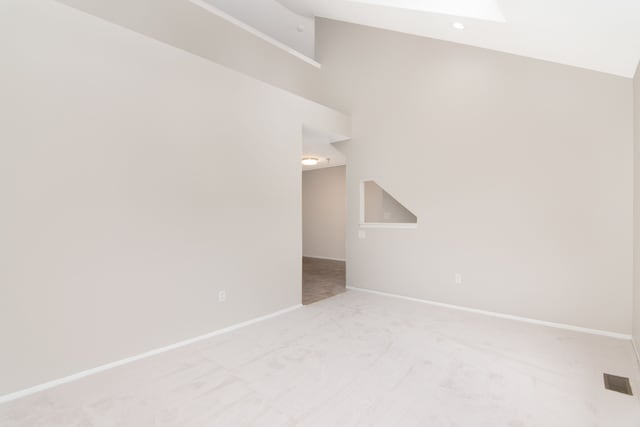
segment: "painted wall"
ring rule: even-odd
[[[346,166],[339,166],[302,172],[302,194],[303,252],[304,256],[345,260],[345,253],[346,197]]]
[[[279,41],[312,59],[315,55],[315,21],[313,17],[300,15],[295,13],[276,0],[203,0],[267,35]]]
[[[314,79],[319,72],[317,68],[282,50],[192,3],[188,0],[56,0],[104,19],[215,62],[260,80],[308,98],[312,91]]]
[[[300,167],[302,124],[345,136],[349,121],[338,113],[215,64],[211,62],[58,3],[45,0],[7,0],[0,3],[0,94],[0,201],[0,338],[0,395],[169,344],[300,303],[301,211]],[[227,303],[217,303],[219,290],[227,291]]]
[[[635,209],[634,216],[635,220],[634,225],[634,278],[633,301],[633,337],[637,351],[640,351],[640,65],[639,63],[633,82],[634,104],[634,150],[635,170],[634,205]]]
[[[537,319],[629,334],[631,330],[632,251],[633,241],[633,153],[631,80],[604,74],[476,48],[333,21],[318,20],[316,54],[323,67],[317,90],[318,99],[352,115],[353,139],[345,146],[349,164],[347,175],[348,200],[358,200],[359,180],[373,179],[420,219],[417,229],[368,229],[366,239],[358,239],[358,207],[349,204],[347,231],[348,284],[393,293]],[[462,273],[463,285],[455,285],[455,273]]]

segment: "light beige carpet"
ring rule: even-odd
[[[235,426],[441,426],[638,427],[640,420],[640,402],[637,397],[604,390],[602,372],[631,377],[633,391],[640,393],[640,373],[629,341],[522,323],[356,291],[349,291],[254,325],[198,343],[114,369],[0,406],[0,426]]]

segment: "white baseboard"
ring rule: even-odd
[[[311,258],[336,261],[346,262],[346,259],[327,257],[323,256],[309,255],[303,255],[303,257],[307,258]]]
[[[631,335],[608,331],[594,329],[559,323],[545,321],[517,316],[477,309],[461,306],[433,301],[410,297],[358,287],[347,286],[347,289],[407,300],[447,308],[495,317],[550,327],[597,335],[619,339],[630,340],[632,339]]]
[[[633,338],[631,339],[632,345],[633,347],[635,352],[636,358],[638,362],[639,366],[640,364],[640,352],[637,345],[636,344],[634,339]]]
[[[117,367],[126,364],[198,342],[219,335],[233,331],[286,313],[302,307],[302,303],[278,311],[243,322],[199,336],[185,340],[176,343],[112,362],[67,376],[8,394],[0,396],[0,404],[15,400],[42,391]]]

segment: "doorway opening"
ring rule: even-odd
[[[303,132],[302,169],[302,246],[303,250],[302,269],[302,303],[306,305],[340,294],[346,290],[346,218],[347,214],[346,201],[346,158],[341,149],[341,143],[334,143],[331,136],[305,128]]]

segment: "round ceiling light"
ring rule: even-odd
[[[319,160],[318,158],[310,157],[306,157],[302,159],[302,165],[309,166],[314,166],[318,164]]]
[[[455,22],[451,25],[456,29],[461,30],[464,30],[465,26],[460,22]]]

